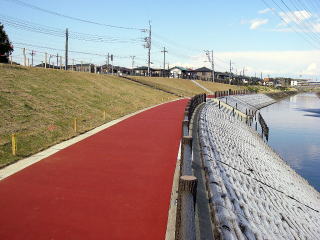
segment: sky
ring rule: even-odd
[[[163,47],[167,48],[166,61],[166,67],[180,66],[194,68],[205,66],[210,67],[204,50],[214,51],[215,71],[229,71],[231,62],[232,71],[239,74],[244,71],[245,75],[254,76],[275,77],[279,76],[320,80],[320,2],[316,0],[248,0],[244,1],[234,0],[200,0],[196,1],[168,0],[157,1],[139,0],[134,1],[124,0],[111,1],[95,0],[88,1],[78,0],[57,0],[53,1],[39,0],[0,0],[0,20],[15,48],[13,55],[13,61],[22,61],[22,48],[26,48],[28,54],[35,50],[34,60],[35,64],[44,61],[44,53],[54,55],[63,55],[65,44],[64,32],[67,27],[70,33],[69,44],[69,63],[74,59],[75,63],[86,62],[100,65],[105,63],[107,53],[114,54],[114,65],[132,67],[132,56],[135,56],[134,67],[147,65],[147,49],[143,48],[145,36],[149,33],[141,30],[148,29],[150,19],[152,30],[152,40],[151,55],[152,67],[157,68],[163,67]],[[63,16],[82,19],[98,23],[94,24],[64,17]],[[118,27],[110,27],[105,25],[113,25]],[[25,3],[33,5],[26,7]],[[49,11],[42,11],[38,8],[44,9]]]

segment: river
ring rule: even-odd
[[[261,110],[261,113],[269,127],[269,145],[297,172],[302,176],[313,186],[320,192],[320,100],[315,93],[301,93],[283,100],[267,107]]]

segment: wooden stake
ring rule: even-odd
[[[106,111],[104,109],[103,114],[103,119],[106,120]]]
[[[17,146],[15,134],[12,134],[12,155],[15,156],[16,156],[17,150]]]
[[[74,131],[77,132],[77,118],[74,118]]]

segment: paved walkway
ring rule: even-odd
[[[194,80],[191,80],[194,84],[203,89],[207,92],[213,95],[214,95],[214,92],[205,87],[198,82]]]
[[[181,124],[184,110],[187,100],[181,100],[156,107],[134,116],[67,148],[7,178],[0,182],[0,239],[87,239],[164,239],[166,230],[171,189],[181,133]]]

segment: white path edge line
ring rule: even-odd
[[[193,83],[206,91],[211,94],[215,94],[213,92],[199,83],[194,80],[191,80]]]
[[[61,150],[66,148],[91,136],[116,124],[138,114],[148,110],[168,103],[178,101],[184,98],[179,98],[174,100],[148,107],[130,114],[124,116],[118,119],[113,120],[107,123],[93,129],[87,132],[65,141],[50,147],[47,149],[31,156],[20,160],[0,170],[0,181],[26,168],[31,165],[40,161],[60,151]]]

